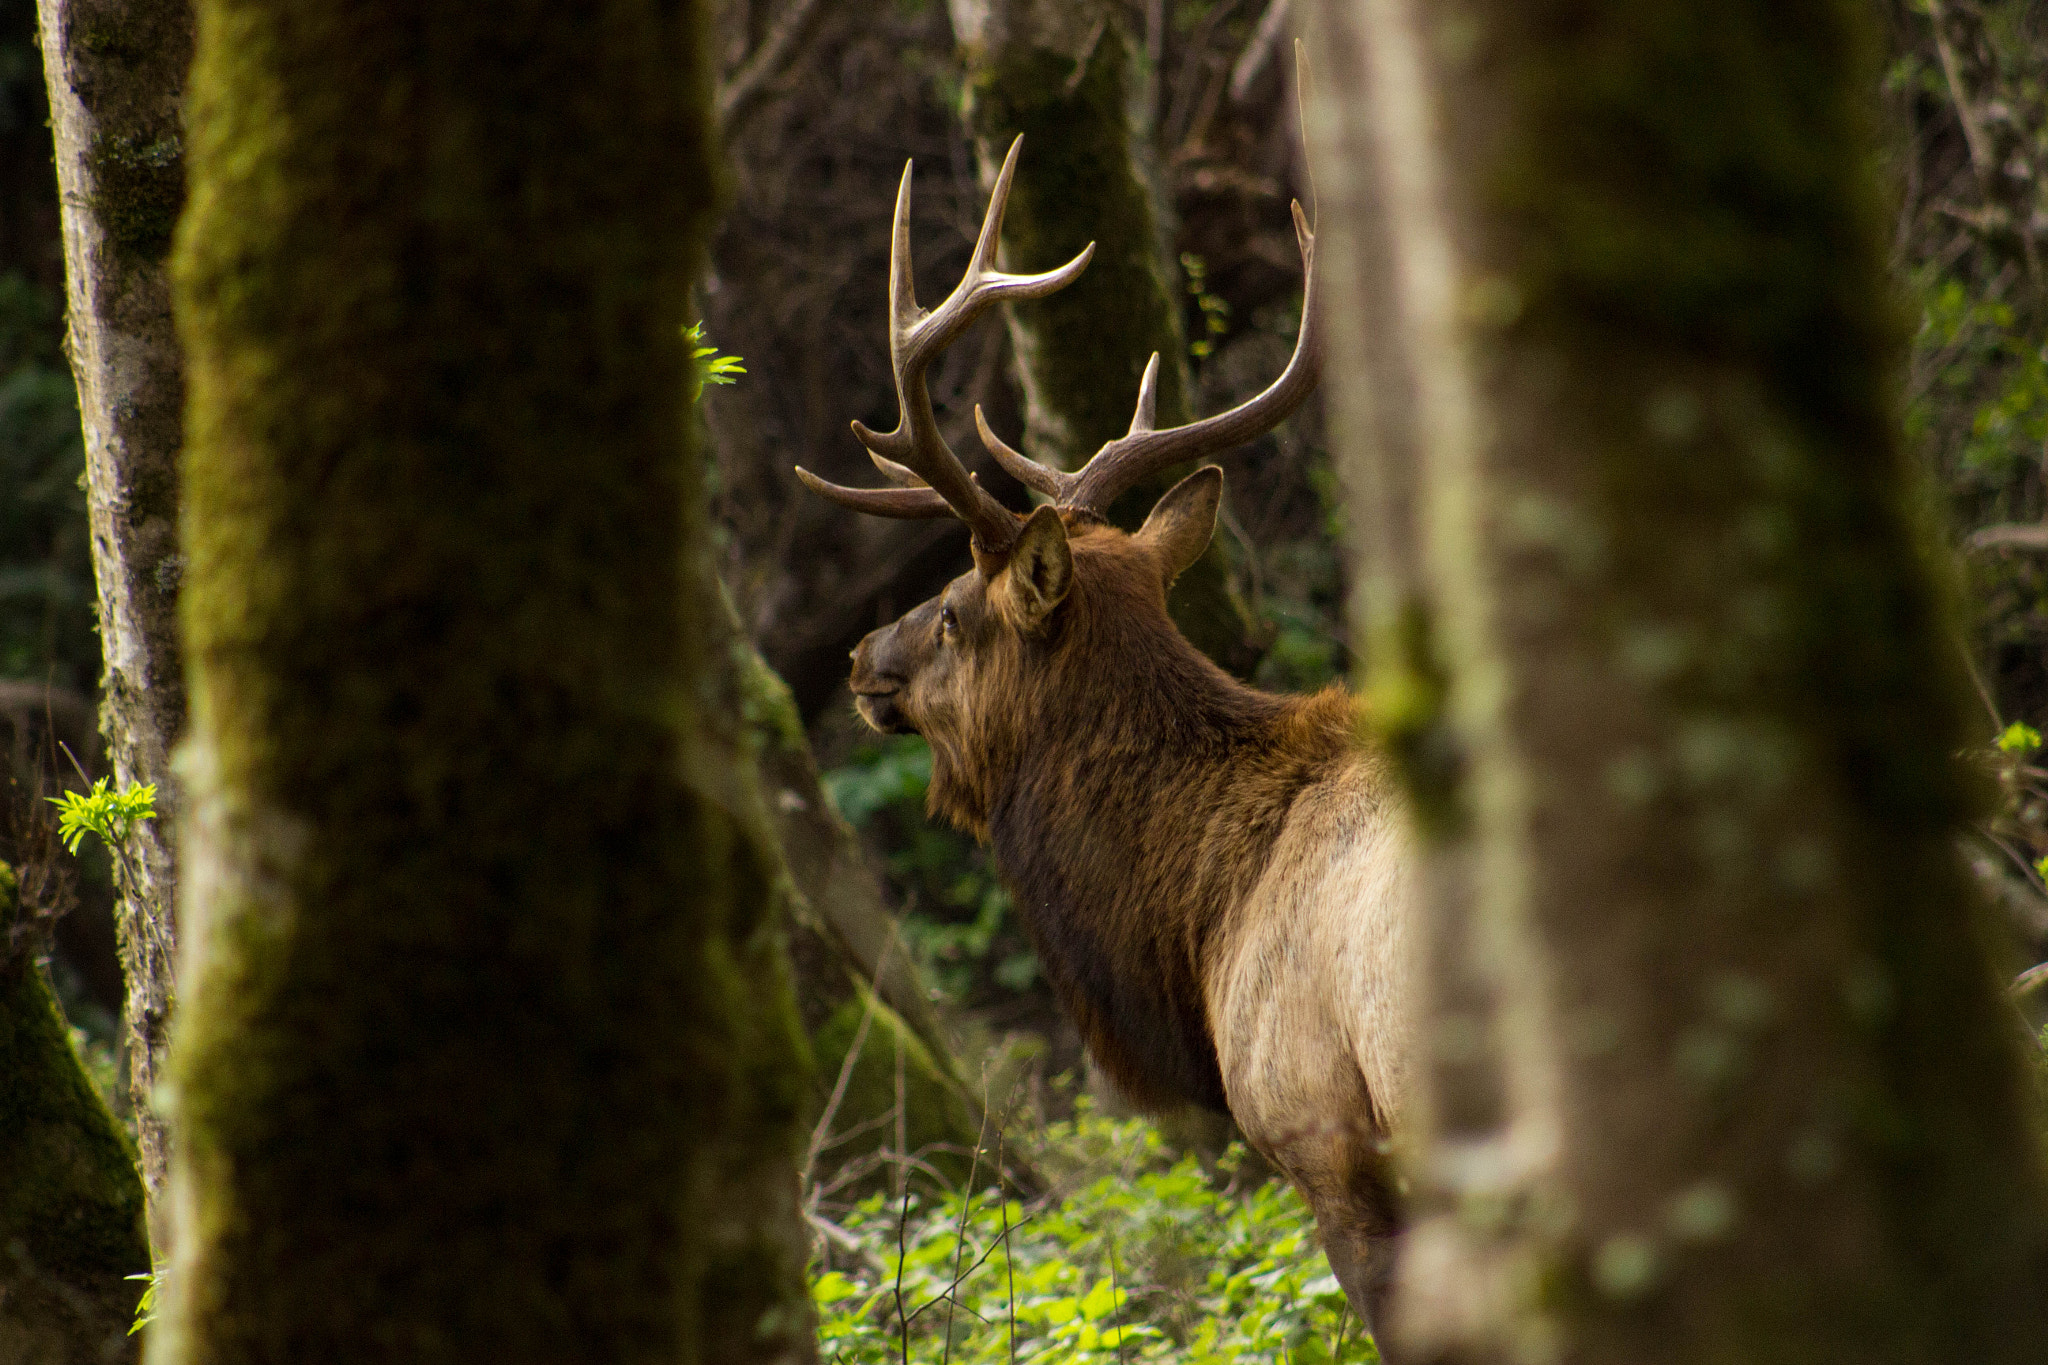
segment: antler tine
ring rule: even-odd
[[[975,411],[977,431],[985,447],[1004,469],[1025,486],[1068,506],[1079,476],[1042,465],[1011,447],[991,430],[978,404]],[[1156,386],[1160,357],[1156,351],[1151,357],[1141,379],[1139,394],[1129,435],[1139,435],[1153,431],[1156,408]]]
[[[914,471],[894,461],[870,451],[869,457],[880,473],[894,486],[906,488],[919,488],[928,487],[925,480]]]
[[[929,488],[854,489],[825,481],[798,465],[795,472],[800,481],[811,491],[841,505],[867,514],[900,519],[929,519],[956,515],[955,510],[941,495]]]
[[[915,319],[921,311],[916,302],[909,234],[914,159],[907,159],[892,216],[889,292],[889,317],[891,332],[892,361],[895,361],[895,344],[905,319]]]
[[[981,406],[977,404],[975,410],[976,429],[984,446],[1003,468],[1021,483],[1035,491],[1057,500],[1061,499],[1072,476],[1043,466],[1009,446],[996,435],[986,422]]]
[[[1292,207],[1305,273],[1303,314],[1295,348],[1284,371],[1267,389],[1234,409],[1182,426],[1154,431],[1151,426],[1157,363],[1148,366],[1130,433],[1105,444],[1080,471],[1062,478],[1061,504],[1100,512],[1125,490],[1158,469],[1227,450],[1256,438],[1280,423],[1304,402],[1319,378],[1321,354],[1320,299],[1314,255],[1314,235],[1297,200]]]
[[[1154,430],[1156,409],[1156,384],[1161,355],[1155,351],[1151,356],[1141,378],[1139,393],[1128,435],[1148,433]]]
[[[1079,275],[1092,257],[1093,243],[1065,265],[1044,274],[1016,275],[993,269],[1002,220],[1021,145],[1021,136],[1012,143],[994,188],[967,272],[944,301],[928,313],[916,305],[909,238],[912,167],[907,165],[900,185],[892,230],[890,294],[890,349],[899,406],[899,422],[893,431],[879,435],[856,420],[851,427],[895,490],[856,490],[833,485],[799,470],[807,487],[841,504],[884,516],[919,517],[940,515],[949,508],[968,524],[980,552],[1005,555],[1018,535],[1019,519],[969,476],[940,433],[926,384],[926,373],[933,359],[989,308],[1004,299],[1038,297],[1063,287]]]

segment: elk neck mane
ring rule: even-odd
[[[1204,958],[1223,923],[1265,869],[1283,824],[1302,790],[1337,771],[1353,751],[1356,703],[1339,687],[1308,697],[1266,695],[1232,679],[1181,637],[1168,615],[1157,563],[1146,548],[1120,533],[1081,520],[1073,526],[1074,586],[1045,639],[1017,642],[979,682],[981,703],[971,733],[934,737],[933,810],[988,841],[1032,935],[1049,980],[1073,1014],[1093,1056],[1132,1101],[1156,1106],[1190,1102],[1221,1110],[1225,1099],[1204,1005]]]

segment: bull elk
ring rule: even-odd
[[[1079,276],[1094,247],[1047,274],[1015,275],[992,267],[1021,138],[1009,150],[964,278],[934,311],[914,301],[908,231],[912,171],[906,166],[895,209],[890,280],[890,351],[901,416],[891,433],[852,428],[893,488],[849,489],[796,470],[809,489],[859,512],[895,517],[957,516],[971,528],[974,567],[892,625],[869,634],[854,652],[851,685],[860,715],[879,732],[922,734],[934,755],[928,809],[991,845],[1052,985],[1099,1064],[1132,1101],[1155,1108],[1190,1102],[1229,1112],[1248,1140],[1293,1179],[1313,1209],[1331,1264],[1353,1306],[1369,1323],[1385,1292],[1399,1213],[1385,1142],[1406,1091],[1403,1006],[1406,864],[1394,791],[1384,761],[1356,743],[1357,703],[1339,686],[1308,697],[1268,695],[1239,684],[1180,636],[1166,611],[1167,589],[1212,539],[1224,482],[1220,468],[1201,467],[1163,495],[1134,535],[1105,522],[1111,500],[1154,471],[1238,446],[1279,424],[1317,382],[1319,335],[1314,239],[1298,204],[1292,207],[1306,276],[1302,327],[1287,368],[1267,390],[1233,410],[1179,427],[1154,428],[1155,354],[1143,377],[1131,427],[1072,474],[1043,467],[1003,443],[976,409],[978,434],[998,464],[1049,501],[1024,517],[1009,511],[968,474],[939,432],[925,381],[934,357],[999,300],[1046,296]]]

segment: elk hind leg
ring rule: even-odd
[[[1386,1342],[1378,1339],[1387,1322],[1387,1308],[1392,1296],[1394,1260],[1403,1222],[1398,1196],[1386,1158],[1376,1155],[1329,1179],[1301,1183],[1313,1210],[1329,1263],[1354,1313],[1379,1342],[1382,1359],[1395,1359]]]

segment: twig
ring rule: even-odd
[[[1184,142],[1193,105],[1199,94],[1201,84],[1197,77],[1198,68],[1209,58],[1209,46],[1217,29],[1237,8],[1242,0],[1223,0],[1208,11],[1188,38],[1174,85],[1174,96],[1159,126],[1159,145],[1168,150]],[[1284,6],[1287,0],[1276,0]]]
[[[899,1323],[900,1355],[901,1365],[909,1365],[908,1341],[909,1319],[904,1312],[903,1285],[903,1271],[907,1256],[906,1238],[908,1207],[908,1193],[902,1187],[902,1181],[899,1174],[899,1216],[897,1228],[898,1259],[894,1279],[894,1299]]]
[[[877,1000],[876,992],[870,988],[862,1016],[825,1107],[812,1133],[800,1174],[800,1188],[810,1188],[816,1161],[825,1146],[830,1127],[846,1095],[854,1069],[861,1054],[874,1017]]]
[[[896,1123],[895,1142],[899,1164],[897,1168],[898,1188],[897,1192],[900,1198],[907,1192],[907,1166],[902,1163],[908,1158],[907,1137],[907,1092],[905,1072],[905,1057],[901,1032],[894,1034],[895,1049],[894,1090]]]
[[[1965,539],[1965,546],[1972,550],[2002,549],[2035,552],[2048,551],[2048,524],[1998,524],[1980,528]]]
[[[716,100],[718,121],[722,138],[729,140],[741,115],[764,93],[768,84],[786,66],[813,20],[821,10],[820,0],[794,0],[754,52],[718,90]]]
[[[2037,869],[1998,835],[1987,830],[1983,832],[1984,837],[2002,852],[2020,869],[2029,886],[2032,887],[2041,881],[2041,874]]]
[[[1107,18],[1098,18],[1078,56],[1074,70],[1065,83],[1062,93],[1062,98],[1071,98],[1078,90],[1086,75],[1090,63],[1106,31]]]
[[[1938,56],[1973,167],[1988,195],[1996,168],[1990,144],[1968,94],[1957,57],[1946,30],[1946,17],[1942,0],[1927,0]]]
[[[871,1271],[876,1280],[880,1280],[885,1272],[884,1266],[860,1240],[837,1224],[808,1209],[804,1214],[806,1220],[825,1242],[846,1252],[864,1269]]]
[[[1010,1365],[1016,1365],[1016,1328],[1014,1282],[1014,1259],[1010,1244],[1010,1226],[1007,1215],[1008,1197],[1001,1202],[1002,1227],[1001,1242],[1004,1252],[1007,1283],[1008,1354]]]
[[[891,1110],[862,1121],[829,1137],[821,1149],[821,1154],[864,1136],[886,1126],[893,1126],[895,1113]]]
[[[1980,699],[1985,706],[1992,722],[1994,733],[2002,733],[2005,727],[1993,696],[1981,675],[1968,644],[1958,631],[1953,637],[1969,677]]]
[[[957,1193],[941,1171],[916,1155],[899,1156],[893,1152],[881,1151],[848,1163],[830,1183],[821,1188],[821,1196],[831,1194],[856,1181],[879,1166],[894,1165],[926,1175],[935,1187],[949,1196]]]
[[[1289,0],[1271,0],[1244,52],[1233,67],[1228,87],[1230,98],[1234,105],[1243,106],[1249,98],[1253,87],[1265,69],[1287,26],[1290,6]]]
[[[1108,1239],[1107,1246],[1112,1290],[1111,1321],[1117,1333],[1117,1353],[1120,1362],[1127,1361],[1127,1331],[1120,1321],[1122,1305],[1116,1256],[1115,1238],[1112,1234]]]
[[[954,1268],[955,1286],[960,1282],[960,1260],[963,1253],[975,1190],[975,1178],[978,1171],[978,1162],[985,1142],[988,1119],[986,1106],[971,1159],[969,1173],[962,1196],[962,1207],[956,1230],[956,1247]],[[950,1365],[950,1350],[953,1321],[952,1309],[949,1305],[945,1331],[944,1346],[942,1352],[942,1365]]]
[[[910,1321],[914,1321],[926,1311],[954,1295],[959,1285],[972,1276],[996,1249],[998,1243],[992,1242],[967,1269],[965,1273],[954,1278],[947,1287],[910,1314]],[[1028,1216],[1017,1225],[1021,1228],[1032,1220]],[[973,1315],[980,1318],[972,1309],[966,1309]]]

